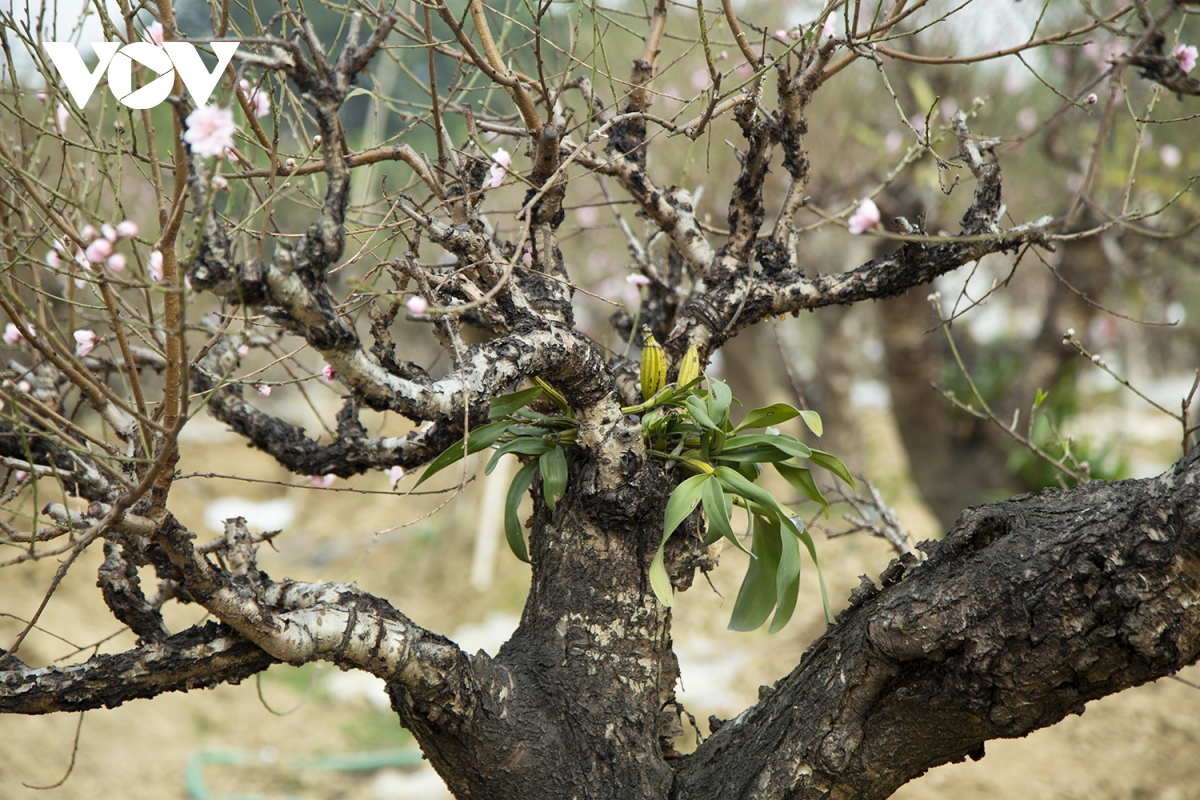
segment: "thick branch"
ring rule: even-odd
[[[1158,478],[1086,485],[969,509],[943,542],[925,546],[932,554],[925,564],[896,562],[885,576],[884,589],[857,592],[861,604],[852,606],[765,700],[716,732],[680,769],[674,798],[795,797],[887,798],[899,786],[938,764],[982,757],[985,739],[1020,737],[1083,710],[1086,702],[1172,673],[1200,658],[1200,514],[1200,448]]]
[[[153,697],[168,692],[207,688],[223,683],[236,683],[279,662],[225,626],[210,622],[201,627],[194,627],[155,644],[116,654],[97,655],[83,663],[65,667],[25,668],[0,671],[0,713],[40,714],[116,707],[130,700]]]

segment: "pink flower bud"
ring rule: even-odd
[[[250,350],[248,345],[243,344],[237,348],[237,352],[240,357],[245,357],[249,354]]]
[[[336,374],[332,365],[325,365],[322,370],[323,377],[326,382],[334,382],[336,378]]]
[[[272,389],[270,386],[259,384],[255,388],[259,395],[265,398],[271,396]]]
[[[100,264],[113,254],[113,250],[112,243],[106,239],[102,238],[98,238],[91,242],[85,250],[85,256],[90,263],[95,264]]]
[[[163,278],[163,257],[160,251],[156,250],[151,253],[148,263],[148,268],[149,276],[153,282],[160,282]]]
[[[121,272],[126,268],[127,260],[123,254],[115,253],[107,260],[107,267],[114,272]]]
[[[634,273],[626,276],[626,281],[631,284],[638,287],[643,287],[649,285],[651,281],[649,278],[643,275]]]
[[[1089,93],[1085,99],[1085,103],[1088,105],[1095,105],[1098,101],[1098,96],[1094,93]]]
[[[876,228],[880,225],[881,215],[877,206],[872,199],[868,198],[863,200],[848,220],[849,232],[854,235],[860,234],[871,228]]]
[[[228,189],[228,180],[222,176],[218,174],[212,178],[212,186],[214,190],[221,191]]]
[[[404,477],[405,471],[403,467],[398,465],[392,467],[385,471],[390,483],[393,487]]]
[[[117,224],[116,229],[116,233],[119,238],[133,238],[138,234],[139,230],[137,223],[130,220],[125,220]]]
[[[409,313],[416,315],[424,314],[428,308],[428,303],[423,297],[415,295],[408,299],[406,303],[406,307]]]
[[[10,346],[14,346],[24,341],[24,337],[16,325],[12,323],[8,323],[5,327],[3,338],[4,343]]]
[[[98,341],[97,335],[94,331],[87,329],[75,330],[73,336],[76,342],[76,354],[80,357],[86,357],[93,349]]]
[[[114,242],[117,237],[116,229],[110,223],[104,223],[101,227],[101,235],[110,242]]]
[[[59,269],[61,265],[60,257],[56,250],[50,250],[47,254],[45,258],[46,263],[53,269]]]
[[[80,230],[80,234],[84,240],[89,241],[89,242],[97,237],[98,233],[97,229],[92,224],[87,224]]]
[[[330,473],[323,476],[310,476],[310,479],[313,485],[319,488],[328,488],[336,478],[335,474]]]

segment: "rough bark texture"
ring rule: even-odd
[[[668,612],[651,593],[644,576],[661,534],[660,514],[667,478],[653,462],[614,490],[597,493],[568,492],[552,512],[538,499],[531,542],[534,580],[519,629],[493,660],[482,652],[471,659],[475,680],[486,687],[474,712],[445,714],[435,698],[413,696],[399,682],[390,686],[394,706],[436,768],[459,797],[504,799],[521,797],[638,798],[666,797],[672,775],[662,753],[678,723],[660,711],[673,701],[678,669],[671,647]],[[587,485],[586,474],[575,482]]]
[[[982,755],[986,739],[1018,737],[1082,711],[1087,701],[1172,673],[1200,657],[1200,558],[1200,448],[1159,478],[1090,485],[968,509],[944,542],[927,544],[927,562],[895,562],[883,576],[883,589],[863,585],[834,625],[757,705],[723,726],[692,755],[673,758],[663,739],[675,732],[668,713],[678,669],[670,648],[669,612],[656,603],[642,579],[656,540],[658,512],[647,504],[667,483],[651,463],[615,491],[567,493],[553,513],[539,503],[532,545],[536,577],[520,628],[496,658],[454,656],[444,639],[413,631],[409,648],[426,646],[446,655],[411,661],[397,668],[389,687],[400,716],[459,798],[882,798],[935,765]],[[276,661],[227,629],[212,624],[153,645],[69,667],[32,669],[16,663],[0,674],[0,712],[43,713],[118,705],[131,699],[244,678]],[[263,593],[268,602],[306,590],[284,587]]]
[[[1200,450],[1196,450],[1163,476],[1023,496],[966,511],[945,541],[929,547],[929,561],[886,577],[898,581],[846,611],[768,698],[723,727],[681,765],[672,798],[882,798],[935,765],[983,756],[986,739],[1019,737],[1081,711],[1090,700],[1169,674],[1200,656],[1200,524],[1197,511]]]

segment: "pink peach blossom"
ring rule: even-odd
[[[510,154],[504,148],[498,148],[496,152],[492,155],[493,164],[490,169],[488,179],[485,183],[484,188],[495,188],[500,186],[503,182],[507,171],[511,166],[512,162]]]
[[[255,116],[260,118],[269,115],[271,106],[269,96],[258,88],[251,88],[249,82],[243,79],[239,83],[239,87],[242,93],[247,99],[254,111]]]
[[[19,328],[13,323],[7,323],[2,339],[5,343],[11,346],[15,346],[25,341],[24,337]]]
[[[1172,53],[1185,73],[1191,71],[1196,65],[1198,56],[1200,56],[1200,52],[1195,46],[1179,44],[1173,49]]]
[[[255,386],[257,393],[261,396],[265,398],[271,396],[272,388],[269,386],[260,384]]]
[[[223,176],[218,174],[213,177],[212,182],[212,186],[214,190],[221,191],[227,190],[229,185],[227,179]]]
[[[98,264],[104,262],[113,252],[112,243],[106,239],[102,238],[98,238],[91,242],[85,250],[85,255],[88,261],[93,264]]]
[[[60,257],[56,250],[50,250],[47,254],[45,258],[46,263],[53,269],[59,269],[61,265]]]
[[[76,342],[76,354],[80,357],[85,357],[90,353],[98,342],[98,338],[96,333],[89,329],[81,329],[74,331],[73,336]]]
[[[162,48],[164,40],[164,30],[161,22],[156,21],[147,28],[147,37],[151,43]]]
[[[868,198],[863,200],[848,220],[849,232],[855,235],[861,234],[871,228],[879,227],[881,219],[880,211],[872,199]]]
[[[650,279],[643,275],[635,273],[626,276],[626,281],[630,284],[639,287],[643,287],[650,284]]]
[[[209,105],[193,110],[185,120],[186,130],[182,136],[195,154],[203,156],[219,156],[233,144],[233,138],[236,128],[231,110]]]
[[[153,282],[160,282],[163,278],[163,257],[161,251],[155,250],[150,255],[148,263],[148,268],[149,276]]]
[[[327,382],[334,382],[336,379],[336,374],[332,365],[325,365],[322,370],[323,379]]]
[[[405,469],[401,466],[396,465],[385,471],[390,483],[393,487],[405,476]]]
[[[336,478],[334,474],[330,473],[322,476],[310,476],[310,479],[313,485],[319,488],[328,488],[333,483]]]

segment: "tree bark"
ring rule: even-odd
[[[414,695],[399,681],[389,686],[395,709],[456,796],[466,798],[666,798],[672,775],[663,753],[678,728],[677,718],[662,712],[673,700],[678,668],[671,646],[669,610],[656,601],[645,576],[662,534],[662,507],[670,484],[659,462],[649,461],[614,489],[595,492],[577,488],[593,485],[591,464],[573,465],[571,487],[551,512],[535,489],[535,513],[530,545],[534,579],[519,628],[493,660],[482,652],[472,658],[473,679],[485,688],[478,693],[485,698],[473,714],[446,713],[436,697]]]
[[[1199,448],[1158,478],[1092,484],[1066,491],[1052,490],[966,510],[944,542],[926,545],[930,555],[924,564],[893,562],[880,591],[865,581],[853,604],[763,701],[723,727],[680,765],[671,798],[885,798],[906,782],[943,763],[983,757],[986,739],[1020,737],[1083,710],[1088,701],[1173,673],[1200,658],[1200,513]]]
[[[1159,478],[1100,483],[968,509],[944,541],[925,545],[928,561],[897,561],[883,574],[882,589],[865,580],[833,626],[808,650],[795,670],[687,757],[669,750],[676,663],[671,651],[669,610],[656,602],[644,579],[661,531],[662,505],[670,481],[655,461],[630,464],[625,482],[603,489],[594,463],[573,464],[571,487],[552,512],[539,500],[531,542],[535,580],[519,630],[495,658],[460,655],[446,640],[413,627],[383,602],[342,589],[317,590],[283,584],[262,589],[262,602],[295,608],[278,619],[283,632],[338,612],[346,618],[338,662],[392,663],[389,686],[395,708],[456,795],[463,798],[882,798],[936,765],[981,756],[986,739],[1020,737],[1083,710],[1088,701],[1170,674],[1200,658],[1200,454],[1199,447]],[[227,628],[210,625],[136,650],[65,667],[30,668],[13,660],[0,674],[0,711],[33,714],[117,705],[131,699],[223,681],[237,681],[275,662]],[[683,588],[697,562],[682,532],[671,539],[675,585]],[[391,622],[393,634],[368,624],[371,613]]]

